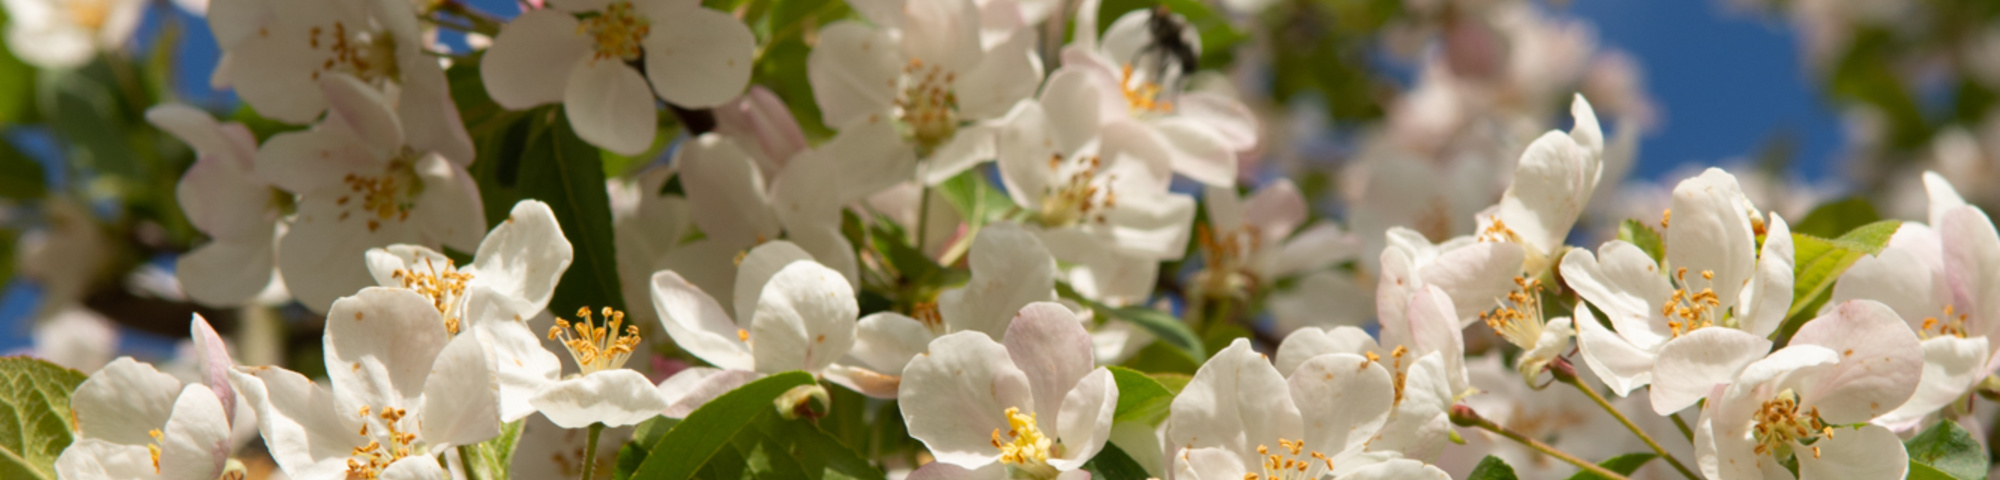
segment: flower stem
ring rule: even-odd
[[[595,480],[594,473],[594,469],[596,465],[596,452],[600,435],[605,425],[601,423],[593,423],[589,428],[584,458],[581,475],[581,480]]]
[[[916,230],[914,237],[916,242],[915,249],[919,252],[925,252],[928,231],[930,203],[932,192],[932,188],[928,186],[919,187],[921,192],[919,200],[920,202]]]
[[[1692,442],[1692,430],[1682,418],[1677,414],[1667,416],[1673,420],[1673,422],[1682,435],[1689,441]]]
[[[1608,480],[1630,480],[1628,477],[1590,462],[1585,461],[1549,445],[1503,427],[1481,417],[1468,406],[1461,404],[1451,406],[1450,421],[1459,426],[1480,428],[1508,438],[1540,452],[1576,466]]]
[[[1648,434],[1634,423],[1621,411],[1611,404],[1598,392],[1593,388],[1579,380],[1572,365],[1567,361],[1559,357],[1550,366],[1549,370],[1558,381],[1571,385],[1590,398],[1604,410],[1610,414],[1641,440],[1656,452],[1660,458],[1664,460],[1690,480],[1700,480],[1697,476],[1680,461],[1669,453]]]

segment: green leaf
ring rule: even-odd
[[[1118,389],[1119,396],[1114,416],[1114,423],[1135,422],[1153,426],[1165,418],[1174,394],[1158,381],[1141,372],[1120,366],[1108,366],[1107,369],[1112,373]]]
[[[525,426],[525,419],[503,424],[500,435],[478,444],[460,446],[459,449],[468,470],[468,478],[480,480],[508,480],[511,469],[511,459]]]
[[[1880,215],[1871,203],[1863,197],[1857,196],[1825,203],[1816,207],[1801,220],[1791,226],[1791,232],[1818,236],[1824,238],[1834,238],[1861,226],[1880,220]]]
[[[1913,460],[1908,465],[1909,470],[1905,480],[1963,480],[1930,466],[1924,464],[1918,463]]]
[[[1085,464],[1084,468],[1091,473],[1091,479],[1122,480],[1145,480],[1152,478],[1138,462],[1134,460],[1115,444],[1107,442],[1097,455]]]
[[[32,106],[36,89],[36,72],[34,68],[21,61],[7,48],[0,48],[0,125],[34,122]],[[6,12],[0,12],[0,23],[5,23]]]
[[[1466,480],[1517,480],[1518,478],[1513,468],[1503,460],[1495,456],[1488,455],[1478,463],[1468,476]]]
[[[620,448],[614,473],[614,480],[629,480],[650,452],[648,448],[658,443],[670,429],[681,420],[660,415],[640,423],[635,428],[632,440]]]
[[[826,479],[884,479],[885,475],[863,458],[808,422],[801,420],[785,420],[774,414],[767,414],[734,437],[696,476],[707,479],[768,478],[821,480]]]
[[[119,95],[110,82],[110,75],[86,75],[87,71],[103,70],[100,63],[87,70],[45,72],[41,81],[46,88],[39,93],[40,108],[53,131],[63,140],[67,162],[101,174],[131,180],[142,179],[142,165],[132,147],[121,112]]]
[[[1074,301],[1092,309],[1095,314],[1108,318],[1130,322],[1144,329],[1163,341],[1183,350],[1192,359],[1198,363],[1207,358],[1206,351],[1201,338],[1178,319],[1169,314],[1149,308],[1133,306],[1115,308],[1084,297],[1065,282],[1058,281],[1055,286],[1060,297]]]
[[[1793,302],[1785,320],[1773,337],[1777,347],[1783,347],[1800,327],[1816,315],[1819,309],[1830,298],[1831,288],[1843,272],[1863,256],[1879,253],[1901,223],[1897,220],[1885,220],[1856,228],[1836,239],[1829,239],[1798,233],[1793,234],[1795,253],[1795,281]]]
[[[970,169],[938,185],[935,190],[943,195],[945,201],[951,205],[965,221],[969,229],[976,229],[999,219],[1014,203],[1006,194],[991,184],[979,169]]]
[[[1959,480],[1985,480],[1990,463],[1987,451],[1968,431],[1951,421],[1941,421],[1906,441],[1905,446],[1912,464],[1931,468]],[[1916,478],[1913,466],[1912,478]]]
[[[1633,244],[1644,251],[1657,263],[1663,262],[1665,250],[1664,242],[1660,234],[1648,225],[1636,220],[1628,219],[1621,223],[1617,233],[1617,239]]]
[[[612,222],[606,183],[597,149],[577,137],[564,117],[554,111],[545,129],[528,139],[520,164],[518,189],[522,197],[541,200],[549,205],[567,238],[574,246],[575,258],[554,291],[548,310],[563,316],[581,307],[626,310],[616,269]],[[489,222],[498,222],[506,217],[490,217]]]
[[[1622,475],[1630,475],[1649,461],[1659,456],[1653,453],[1631,453],[1614,457],[1599,463],[1597,465]],[[1569,480],[1609,480],[1592,472],[1586,471],[1581,471],[1569,478]]]
[[[634,472],[634,477],[661,480],[680,480],[694,477],[696,471],[726,450],[734,437],[747,430],[762,417],[776,416],[775,399],[792,388],[815,383],[812,375],[801,370],[773,375],[750,383],[722,395],[698,408],[645,448],[650,453]]]
[[[1142,348],[1121,365],[1137,370],[1157,374],[1171,373],[1192,375],[1201,366],[1201,362],[1192,358],[1186,350],[1171,345],[1165,342],[1155,341]]]
[[[84,374],[45,361],[24,357],[0,357],[0,478],[17,479],[56,479],[53,463],[59,455],[73,440],[73,414],[70,408],[70,394],[87,378]]]
[[[1157,373],[1149,375],[1167,389],[1174,395],[1178,395],[1192,379],[1192,375],[1179,373]]]

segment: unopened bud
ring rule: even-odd
[[[1463,404],[1455,404],[1451,407],[1449,416],[1451,422],[1455,425],[1463,427],[1471,427],[1476,426],[1484,420],[1470,406]]]

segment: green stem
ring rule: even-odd
[[[474,466],[472,462],[475,457],[472,451],[476,445],[459,445],[456,449],[456,453],[459,455],[467,480],[481,480],[484,472],[483,465]]]
[[[601,423],[593,423],[589,428],[584,458],[583,462],[581,480],[595,480],[594,471],[597,462],[596,452],[600,435],[605,425]]]
[[[928,231],[930,203],[932,192],[930,187],[926,186],[921,187],[919,213],[919,217],[917,221],[917,230],[914,237],[916,241],[915,247],[918,252],[925,252]]]
[[[1452,406],[1449,419],[1456,425],[1467,427],[1477,427],[1513,440],[1542,453],[1571,464],[1608,480],[1631,480],[1625,476],[1590,462],[1585,461],[1537,440],[1525,436],[1483,418],[1466,405],[1461,404]]]
[[[1582,392],[1615,418],[1636,436],[1656,452],[1660,458],[1664,460],[1690,480],[1701,480],[1698,476],[1689,469],[1679,460],[1666,451],[1662,446],[1618,409],[1612,405],[1598,392],[1578,379],[1573,368],[1564,360],[1559,359],[1550,367],[1557,380],[1570,385]]]
[[[1690,442],[1693,440],[1693,433],[1691,429],[1683,419],[1677,413],[1669,416],[1682,435]]]

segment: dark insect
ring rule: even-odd
[[[1163,5],[1153,7],[1148,23],[1148,27],[1152,41],[1141,50],[1140,55],[1159,54],[1154,79],[1165,78],[1170,61],[1177,68],[1176,72],[1182,77],[1198,68],[1198,59],[1193,46],[1187,43],[1184,33],[1190,27],[1178,19]]]

